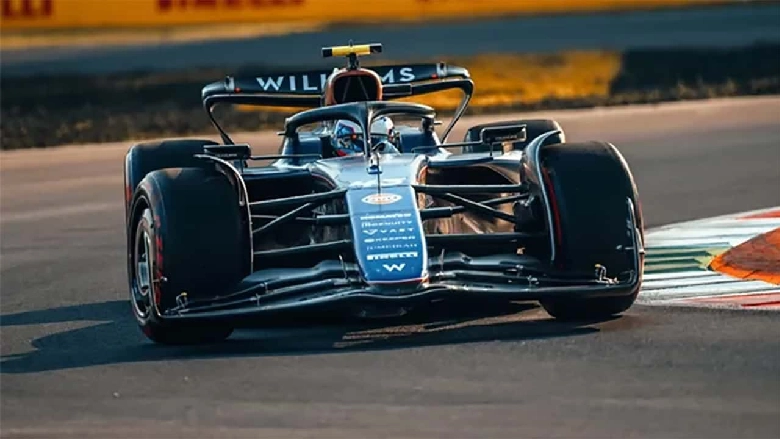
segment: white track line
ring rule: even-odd
[[[744,218],[748,216],[764,214],[780,210],[780,207],[770,208],[678,223],[649,230],[646,235],[647,256],[644,283],[636,303],[651,305],[677,305],[761,309],[755,306],[742,307],[737,302],[757,293],[777,294],[780,301],[780,286],[760,281],[739,279],[708,269],[709,261],[718,254],[747,241],[758,235],[780,228],[780,218]],[[700,299],[721,299],[717,300],[705,301]]]

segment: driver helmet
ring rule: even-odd
[[[336,156],[345,156],[365,153],[365,146],[362,131],[359,125],[351,121],[344,120],[340,120],[335,123],[333,133],[333,145]],[[383,116],[379,116],[371,125],[371,146],[384,142],[393,145],[394,135],[394,123],[389,117]]]

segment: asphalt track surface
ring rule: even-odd
[[[126,144],[0,154],[2,186],[1,353],[2,432],[4,437],[165,437],[514,438],[527,437],[778,438],[780,432],[780,313],[635,306],[621,318],[593,324],[571,325],[553,322],[534,305],[485,311],[487,319],[465,311],[431,314],[429,321],[336,325],[239,331],[223,345],[194,348],[160,347],[147,342],[135,325],[126,296],[121,171]],[[619,109],[546,113],[560,120],[572,141],[599,138],[617,143],[634,170],[649,225],[780,205],[780,97],[766,97]],[[255,140],[278,140],[264,133]]]
[[[351,39],[357,42],[382,42],[386,48],[381,60],[412,60],[453,55],[466,56],[490,53],[536,52],[543,53],[565,50],[613,50],[701,46],[710,47],[726,47],[748,45],[758,41],[780,41],[780,3],[752,5],[736,5],[672,10],[590,14],[511,17],[492,20],[468,21],[399,25],[390,19],[385,26],[337,26],[324,30],[280,36],[154,45],[83,48],[45,48],[3,51],[0,61],[4,77],[36,74],[103,73],[124,71],[180,69],[219,65],[228,68],[251,64],[303,66],[318,62],[320,46],[344,45]]]

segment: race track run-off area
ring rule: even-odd
[[[637,302],[652,305],[671,305],[717,307],[760,310],[780,310],[780,238],[780,207],[776,207],[665,226],[648,232],[646,247],[647,255],[643,288]]]
[[[122,164],[129,142],[1,153],[0,276],[0,430],[2,438],[214,438],[357,439],[380,438],[458,439],[485,438],[605,438],[778,439],[780,433],[780,313],[776,312],[777,286],[754,278],[770,268],[755,255],[771,255],[780,221],[776,214],[780,205],[780,97],[758,97],[631,107],[501,115],[500,120],[550,118],[560,121],[570,142],[602,139],[617,145],[634,172],[647,232],[647,280],[637,303],[621,316],[601,322],[557,323],[534,303],[430,313],[420,320],[320,326],[304,320],[289,328],[241,329],[222,344],[192,347],[156,346],[144,337],[131,314],[126,278]],[[236,140],[251,142],[255,155],[275,152],[279,139],[273,132],[240,134]],[[460,139],[467,127],[499,119],[495,116],[465,117],[452,136]]]

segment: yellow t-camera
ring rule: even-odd
[[[327,47],[322,48],[322,56],[325,58],[340,56],[360,56],[369,55],[375,53],[382,53],[382,43],[372,43],[370,44]]]

